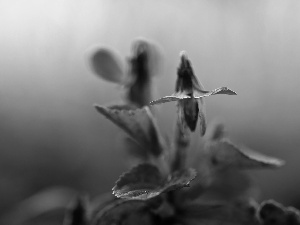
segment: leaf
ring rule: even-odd
[[[290,225],[300,225],[300,211],[293,207],[287,207],[286,210],[286,217],[288,222],[286,222]]]
[[[280,224],[289,225],[299,225],[300,223],[300,216],[299,211],[294,208],[290,207],[286,208],[281,204],[273,200],[268,200],[263,202],[262,202],[258,212],[258,215],[263,225],[282,225]]]
[[[190,182],[195,179],[197,174],[195,170],[191,168],[187,169],[183,169],[183,170],[176,171],[168,177],[168,178],[165,182],[163,189],[162,187],[162,192],[167,192],[171,191],[185,187],[189,187],[190,186]]]
[[[140,164],[121,176],[120,177],[113,188],[113,193],[116,197],[130,199],[146,200],[157,196],[163,193],[171,191],[182,188],[189,185],[189,184],[196,176],[195,170],[191,169],[184,170],[175,172],[166,179],[163,178],[158,169],[154,166],[150,164]]]
[[[229,168],[250,169],[271,168],[275,168],[280,167],[284,165],[284,161],[273,157],[266,156],[262,154],[242,148],[236,146],[227,140],[218,141],[212,142],[208,145],[207,153],[210,158],[212,166],[219,169]]]
[[[158,44],[145,38],[140,37],[136,39],[135,39],[132,44],[132,53],[133,55],[137,55],[141,50],[146,52],[147,54],[147,64],[146,66],[150,77],[160,75],[162,75],[162,70],[163,64],[162,66],[163,57],[162,50]]]
[[[126,84],[126,99],[133,104],[140,107],[147,105],[152,98],[152,78],[159,73],[159,68],[161,66],[158,60],[160,60],[158,50],[155,45],[147,40],[143,39],[138,39],[133,42],[132,47],[132,54],[128,60],[129,66],[129,74]]]
[[[189,222],[193,224],[192,222],[196,222],[199,224],[220,225],[218,224],[227,225],[238,225],[242,224],[249,225],[253,225],[258,224],[256,217],[256,210],[257,206],[254,202],[250,202],[238,201],[240,202],[224,203],[213,203],[206,204],[204,203],[200,204],[194,203],[185,205],[178,210],[178,219],[182,221]]]
[[[92,69],[96,75],[105,80],[116,83],[122,83],[124,79],[125,74],[124,69],[119,56],[111,50],[104,48],[98,48],[92,55],[90,59],[90,64]]]
[[[226,87],[221,87],[211,91],[207,91],[195,92],[192,96],[196,99],[207,97],[213,95],[219,94],[236,95],[236,92],[233,91]],[[153,105],[160,104],[168,102],[177,101],[184,99],[189,99],[192,97],[185,94],[186,93],[178,92],[180,93],[175,93],[170,96],[166,96],[156,100],[150,102],[150,105]]]
[[[148,225],[152,225],[156,224],[154,217],[150,212],[149,207],[144,201],[133,201],[119,200],[107,206],[107,207],[97,214],[91,224],[96,225],[110,225],[114,224],[119,225],[119,224],[134,225],[139,224]]]
[[[20,202],[6,213],[0,220],[0,224],[8,224],[13,225],[33,223],[33,221],[40,220],[45,223],[45,216],[48,222],[53,219],[55,220],[57,215],[62,213],[66,210],[66,205],[73,199],[76,194],[74,190],[66,188],[59,187],[52,188],[46,189],[35,194]],[[50,214],[50,218],[46,216]]]
[[[136,199],[134,198],[142,199],[146,198],[150,198],[153,193],[151,190],[154,190],[162,184],[163,180],[159,171],[156,167],[150,164],[140,164],[129,171],[120,176],[116,183],[116,184],[113,188],[113,193],[116,197],[129,198]]]
[[[97,105],[95,107],[99,113],[103,115],[122,129],[134,140],[142,147],[151,155],[158,157],[163,151],[165,145],[162,137],[160,133],[157,125],[148,107],[144,107],[141,109],[128,110],[128,106],[118,106],[108,107]]]
[[[200,132],[201,136],[204,136],[205,132],[206,134],[206,129],[207,125],[205,111],[205,103],[203,99],[201,97],[199,100],[199,114],[200,128]]]

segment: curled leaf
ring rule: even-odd
[[[196,176],[195,170],[191,169],[184,170],[176,172],[172,174],[166,179],[161,175],[158,169],[154,166],[150,164],[140,164],[132,169],[128,172],[123,174],[116,183],[116,184],[113,188],[113,194],[117,197],[131,199],[146,200],[157,196],[163,193],[171,191],[182,188],[189,185],[189,184]]]
[[[268,156],[243,148],[235,146],[235,145],[227,140],[218,141],[212,142],[207,146],[207,153],[210,157],[210,160],[213,167],[221,169],[228,168],[250,169],[271,168],[275,168],[280,167],[284,165],[284,161],[273,157]]]
[[[145,150],[148,154],[156,157],[160,155],[163,151],[164,147],[164,142],[157,125],[148,107],[145,107],[141,109],[130,109],[126,106],[118,106],[108,107],[97,105],[95,107],[99,113],[103,115],[122,129]]]
[[[129,171],[120,176],[120,177],[113,188],[113,193],[116,197],[131,198],[151,198],[151,194],[153,193],[148,190],[153,190],[160,186],[163,181],[163,179],[157,167],[150,164],[140,164]]]
[[[112,82],[118,83],[122,83],[124,79],[125,74],[123,66],[120,59],[120,56],[111,50],[104,48],[99,48],[93,53],[90,59],[90,63],[91,67],[96,75],[105,80]]]
[[[278,224],[293,225],[299,225],[300,223],[300,216],[299,211],[291,207],[286,208],[281,204],[273,200],[268,200],[263,202],[262,202],[258,212],[259,219],[260,219],[263,225],[274,225]]]

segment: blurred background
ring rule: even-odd
[[[116,140],[122,135],[122,131],[98,114],[93,107],[94,103],[103,104],[120,101],[121,88],[116,85],[99,79],[91,71],[88,64],[89,49],[97,45],[110,47],[119,53],[123,59],[129,55],[131,42],[135,37],[142,36],[155,41],[161,46],[164,52],[164,74],[156,79],[156,97],[173,93],[180,50],[186,50],[192,62],[196,74],[208,90],[222,86],[227,86],[236,91],[238,96],[214,96],[206,99],[208,122],[217,119],[225,123],[229,135],[234,140],[258,151],[287,160],[287,165],[280,170],[253,172],[256,184],[261,188],[261,199],[273,198],[287,205],[300,206],[300,179],[298,173],[300,169],[300,92],[299,88],[300,58],[300,2],[296,0],[271,0],[259,1],[237,0],[191,0],[187,1],[171,0],[156,1],[136,0],[90,0],[86,1],[62,0],[0,0],[0,185],[0,216],[5,214],[16,204],[31,195],[46,188],[63,186],[82,192],[86,192],[93,196],[110,190],[121,172],[127,168],[126,157]],[[159,118],[164,132],[170,132],[173,127],[175,104],[169,103],[159,107]]]

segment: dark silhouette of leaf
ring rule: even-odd
[[[141,37],[139,37],[134,40],[132,44],[132,55],[135,56],[139,54],[141,52],[146,52],[147,54],[147,61],[146,68],[149,73],[149,76],[155,76],[162,75],[163,59],[163,55],[161,47],[156,43],[148,39]]]
[[[300,211],[293,207],[287,207],[286,210],[286,216],[287,224],[290,225],[300,225]]]
[[[117,83],[121,83],[124,81],[125,73],[124,69],[119,56],[111,50],[104,48],[98,48],[92,55],[90,59],[90,63],[91,67],[96,75],[103,79],[108,81]]]
[[[269,200],[262,202],[260,207],[259,210],[258,215],[261,221],[262,225],[299,225],[300,223],[300,216],[299,211],[294,208],[290,207],[286,208],[281,204],[273,200]]]
[[[162,67],[161,63],[162,59],[158,46],[148,40],[139,38],[135,40],[132,44],[132,51],[131,55],[128,59],[129,66],[129,70],[128,77],[125,83],[126,90],[126,94],[125,96],[128,101],[138,107],[142,107],[148,104],[152,97],[152,89],[153,77],[161,73],[160,68]]]
[[[154,166],[150,164],[140,164],[132,169],[128,172],[121,175],[119,179],[113,189],[113,194],[118,197],[123,198],[131,199],[146,200],[157,196],[163,193],[171,191],[188,186],[191,181],[196,177],[196,172],[192,169],[177,171],[171,175],[165,180],[158,169]]]
[[[96,110],[121,128],[146,151],[151,155],[158,157],[163,151],[165,145],[162,137],[160,133],[157,125],[148,107],[143,107],[142,109],[128,110],[128,107],[125,106],[121,107],[122,106],[116,107],[117,106],[109,107],[95,105]]]
[[[109,205],[104,209],[98,213],[94,219],[91,224],[94,225],[135,225],[139,224],[148,225],[152,225],[156,224],[155,219],[149,209],[149,205],[144,201],[133,200],[129,201],[119,200]]]
[[[208,146],[207,154],[210,155],[210,159],[213,167],[221,169],[228,168],[250,169],[269,168],[275,168],[280,167],[284,165],[284,161],[276,158],[267,156],[253,151],[251,151],[245,148],[238,147],[229,141],[224,139],[220,141],[210,142]]]

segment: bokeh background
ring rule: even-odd
[[[90,0],[86,1],[62,0],[0,0],[0,200],[0,215],[3,215],[23,199],[46,188],[63,186],[88,193],[92,196],[110,190],[120,173],[127,167],[126,156],[117,141],[122,134],[119,129],[99,115],[93,107],[94,103],[102,104],[120,101],[121,88],[116,85],[99,79],[90,70],[88,62],[89,50],[94,46],[98,45],[110,47],[119,53],[123,59],[129,55],[131,42],[135,37],[142,36],[155,41],[162,47],[164,54],[164,74],[156,79],[156,96],[163,96],[173,92],[180,50],[186,50],[192,62],[196,74],[207,89],[211,89],[221,86],[227,86],[236,91],[238,96],[214,96],[206,99],[208,120],[212,122],[215,118],[225,123],[229,135],[236,141],[261,152],[287,160],[287,165],[280,170],[272,171],[254,172],[255,183],[261,188],[261,199],[273,198],[285,204],[299,206],[300,192],[300,179],[298,173],[300,169],[300,92],[299,88],[300,58],[300,2],[296,0],[267,0],[263,1],[235,0],[190,0],[186,1],[172,0],[155,1],[137,0]],[[170,103],[159,108],[159,119],[164,131],[170,133],[173,127],[175,104]]]

